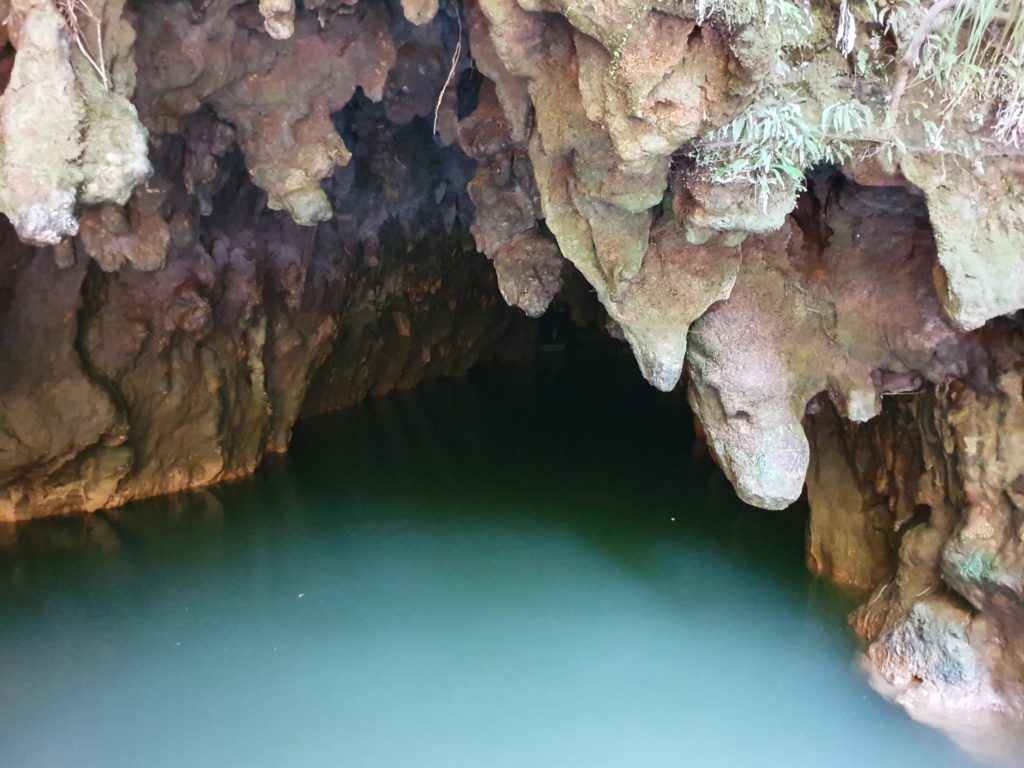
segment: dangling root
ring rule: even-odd
[[[462,48],[462,38],[463,30],[461,17],[458,6],[454,5],[455,9],[458,26],[458,40],[452,57],[450,69],[447,78],[439,94],[435,108],[433,127],[433,133],[436,134],[440,107],[444,96],[454,76]]]
[[[106,69],[103,45],[102,24],[85,0],[56,0],[57,8],[65,20],[80,51],[100,78],[105,90],[109,92],[110,88],[108,75]],[[79,11],[95,24],[98,55],[94,57],[85,41],[85,37],[78,16]]]

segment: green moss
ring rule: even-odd
[[[994,571],[994,559],[991,555],[977,551],[973,551],[961,560],[958,568],[961,576],[967,581],[977,583],[991,580],[991,577]]]

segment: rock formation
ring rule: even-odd
[[[811,510],[808,562],[811,569],[847,584],[873,590],[870,598],[851,619],[858,632],[869,642],[867,657],[882,689],[923,720],[941,725],[976,751],[1006,757],[1000,735],[1009,736],[1020,728],[996,719],[994,728],[972,732],[979,713],[1018,721],[1024,709],[1022,694],[1022,574],[1021,496],[1024,461],[1021,351],[1024,337],[1016,324],[998,321],[979,333],[970,374],[888,397],[881,416],[863,425],[844,425],[825,401],[806,421],[816,457],[807,483]]]
[[[124,0],[93,0],[95,8],[69,0],[11,0],[0,7],[5,19],[6,42],[17,51],[0,103],[0,139],[4,148],[0,177],[0,210],[9,218],[23,241],[50,246],[77,232],[74,210],[76,202],[124,204],[134,188],[152,172],[146,154],[146,133],[129,98],[135,89],[136,68],[132,50],[136,32],[125,17]]]
[[[530,328],[497,298],[537,318],[562,288],[568,260],[586,280],[653,386],[670,391],[682,379],[715,459],[746,502],[772,509],[809,499],[808,562],[813,570],[873,595],[855,619],[873,665],[910,708],[928,703],[1024,716],[1024,527],[1024,420],[1021,310],[1024,306],[1024,174],[1019,161],[1024,109],[997,44],[983,50],[996,75],[941,93],[942,44],[959,51],[966,24],[1015,24],[1007,13],[979,22],[967,4],[908,2],[900,10],[846,0],[379,0],[179,0],[130,8],[116,0],[10,0],[0,105],[0,208],[8,218],[0,251],[0,520],[95,508],[251,473],[265,451],[285,450],[292,421],[435,375],[465,371],[479,356],[514,349]]]
[[[303,410],[312,413],[353,403],[365,395],[413,385],[426,377],[462,373],[480,356],[528,349],[530,328],[500,301],[493,273],[470,246],[467,183],[473,167],[458,149],[437,144],[422,116],[434,106],[413,106],[398,85],[392,102],[381,103],[397,48],[387,25],[406,26],[379,7],[339,20],[337,55],[367,57],[342,83],[307,90],[309,102],[282,100],[281,93],[305,79],[287,55],[242,56],[249,69],[211,74],[204,63],[172,51],[170,31],[202,41],[202,56],[224,55],[215,40],[230,31],[246,46],[279,46],[247,23],[215,25],[230,8],[217,7],[194,19],[190,7],[170,5],[163,19],[135,20],[140,29],[156,28],[168,47],[147,47],[138,102],[149,129],[153,175],[124,199],[81,208],[67,226],[78,236],[42,249],[19,244],[16,230],[5,228],[0,264],[0,518],[5,520],[111,506],[133,499],[238,477],[254,471],[265,452],[286,450],[292,424]],[[272,210],[280,199],[296,219],[307,222],[294,201],[315,199],[329,221],[310,228]],[[441,44],[441,26],[420,33],[426,55]],[[296,52],[327,44],[311,33],[288,44]],[[259,86],[250,71],[259,66],[286,67]],[[340,148],[347,166],[322,161],[324,146]],[[354,77],[375,85],[355,98]],[[383,24],[377,39],[359,33]],[[212,101],[203,102],[186,88],[198,89]],[[329,100],[340,87],[341,102]]]

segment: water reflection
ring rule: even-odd
[[[6,531],[0,562],[0,766],[343,766],[347,768],[688,766],[964,766],[974,764],[938,735],[875,696],[851,663],[857,647],[844,619],[850,602],[804,572],[802,518],[744,508],[708,463],[693,460],[687,413],[679,397],[659,395],[639,381],[631,365],[612,369],[500,368],[463,382],[443,382],[299,426],[291,456],[270,463],[255,479],[206,492],[180,495],[93,516],[27,524]]]

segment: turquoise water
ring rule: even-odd
[[[0,553],[0,767],[339,766],[346,768],[614,768],[795,766],[931,768],[974,765],[949,742],[874,695],[854,665],[856,643],[844,620],[851,603],[804,571],[802,516],[746,509],[704,458],[694,457],[689,418],[679,396],[659,395],[641,382],[630,364],[593,369],[556,362],[534,367],[498,369],[372,401],[342,414],[299,424],[292,453],[241,484],[129,506],[123,510],[8,529]]]

